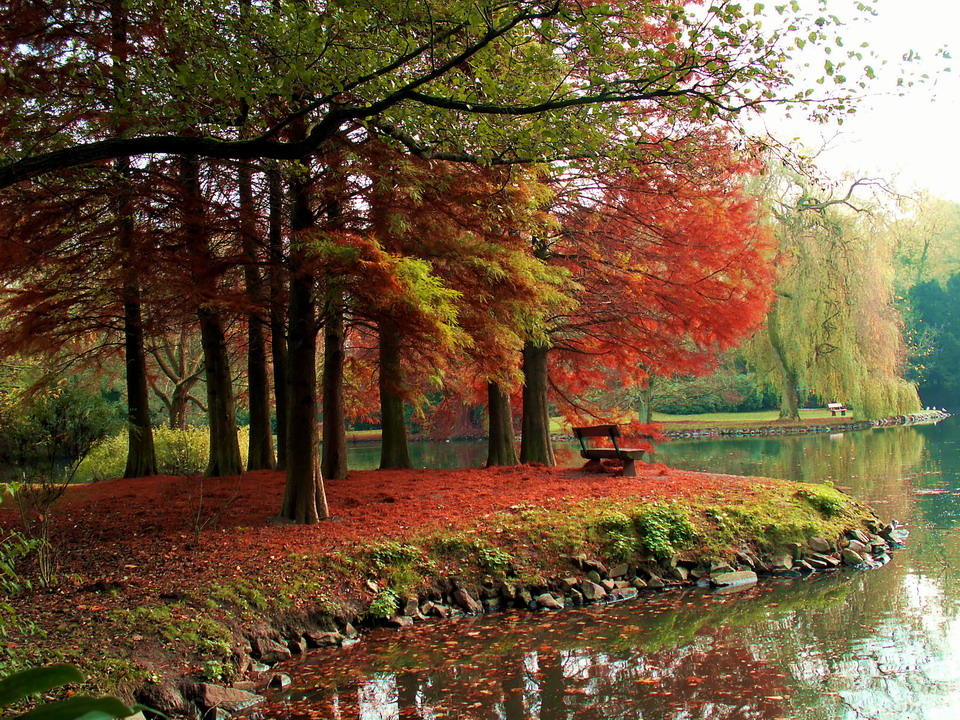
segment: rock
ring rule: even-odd
[[[747,586],[756,584],[757,580],[757,576],[755,572],[751,571],[738,571],[732,572],[719,573],[715,575],[711,575],[710,579],[712,584],[718,587],[732,587]]]
[[[587,601],[597,601],[606,597],[607,593],[606,589],[602,586],[588,580],[581,581],[579,588],[581,593]]]
[[[737,552],[736,556],[739,561],[750,568],[755,570],[759,564],[758,559],[751,553],[745,550]]]
[[[312,647],[324,647],[337,645],[342,642],[343,636],[338,632],[327,632],[309,631],[304,634],[307,641]],[[354,630],[354,635],[357,633]]]
[[[727,562],[719,561],[713,561],[711,564],[710,569],[708,574],[718,574],[732,572],[735,570]],[[738,552],[738,556],[740,555]]]
[[[308,647],[308,644],[306,640],[303,636],[288,639],[287,646],[293,655],[297,655],[305,653]]]
[[[596,572],[602,577],[607,575],[607,568],[603,563],[597,560],[588,559],[584,559],[581,566],[585,570],[589,572]]]
[[[615,587],[615,581],[608,579],[603,579],[600,584],[604,587],[604,589],[608,592],[612,591]]]
[[[187,715],[189,705],[178,687],[169,683],[147,684],[140,689],[137,695],[137,701],[148,707],[170,716],[176,715],[183,716]]]
[[[585,600],[583,594],[576,588],[572,588],[569,592],[570,599],[573,605],[579,606],[584,604]]]
[[[625,563],[620,563],[613,566],[609,569],[607,574],[609,578],[619,578],[627,575],[629,571],[628,565]]]
[[[638,592],[636,588],[630,587],[615,590],[616,598],[623,600],[634,598],[638,596]]]
[[[864,558],[857,552],[848,547],[841,550],[841,557],[843,564],[850,566],[858,566],[864,564]]]
[[[823,568],[827,568],[838,567],[840,563],[839,559],[831,555],[815,554],[808,558],[808,562],[816,567]]]
[[[231,686],[234,689],[242,690],[253,693],[256,691],[256,685],[253,681],[247,680],[242,681],[237,681],[232,683]]]
[[[268,684],[271,689],[284,689],[292,684],[292,680],[289,675],[282,673],[277,673],[272,676]]]
[[[869,536],[863,531],[859,529],[852,529],[846,533],[848,538],[858,541],[864,545],[868,545],[870,541]]]
[[[562,579],[561,584],[568,590],[575,588],[579,584],[579,580],[575,577],[570,576]]]
[[[807,572],[814,572],[815,570],[814,566],[810,564],[807,560],[801,559],[795,563],[795,567]]]
[[[351,639],[356,638],[359,634],[355,627],[348,621],[344,624],[343,635],[344,636]]]
[[[435,617],[444,618],[444,619],[449,618],[454,614],[451,608],[441,603],[433,603],[430,611],[430,615]]]
[[[467,613],[478,614],[482,613],[483,609],[479,602],[464,588],[459,588],[454,591],[453,596],[454,601]]]
[[[793,567],[793,558],[790,554],[784,553],[772,555],[770,561],[771,567],[775,570],[791,570]]]
[[[641,578],[637,577],[632,582],[632,586],[637,589],[642,589],[648,586],[647,582]]]
[[[197,702],[206,710],[217,708],[224,710],[230,713],[236,713],[266,700],[263,696],[245,691],[202,682],[198,687]]]
[[[502,607],[501,602],[499,598],[487,598],[482,601],[482,604],[485,612],[491,613],[499,611]]]
[[[515,585],[511,583],[502,583],[500,594],[503,599],[509,601],[515,600],[517,596],[517,589]]]
[[[535,603],[532,595],[529,590],[524,588],[518,592],[518,601],[525,607],[531,609],[535,609]]]
[[[793,560],[798,560],[802,557],[803,553],[803,548],[801,544],[796,542],[790,542],[785,544],[784,548],[790,555]]]
[[[625,589],[631,587],[631,582],[624,580],[618,580],[614,582],[614,587],[617,589]]]
[[[685,582],[689,577],[689,570],[685,567],[681,565],[668,567],[667,573],[670,578],[678,581]]]
[[[409,617],[421,617],[418,598],[415,596],[408,596],[403,600],[402,614]]]
[[[388,626],[402,629],[413,625],[414,623],[413,618],[409,616],[397,614],[387,618],[385,622]]]
[[[375,581],[369,578],[364,581],[366,586],[372,593],[379,593],[380,589],[379,584]]]
[[[647,582],[647,586],[654,589],[661,589],[665,587],[665,583],[660,577],[653,575]]]
[[[834,545],[821,537],[815,536],[808,539],[807,543],[811,550],[815,553],[823,555],[824,554],[828,554],[834,551]]]
[[[550,609],[561,609],[565,606],[555,598],[551,593],[548,592],[538,595],[535,599],[540,606]]]
[[[846,548],[852,551],[861,555],[868,550],[867,544],[855,539],[850,539]]]
[[[598,584],[602,581],[600,573],[595,570],[592,570],[587,573],[587,579],[591,582]]]
[[[269,665],[255,661],[251,663],[250,670],[253,672],[262,673],[267,672],[271,669]]]
[[[265,637],[256,637],[251,639],[251,653],[253,657],[269,665],[272,665],[290,658],[292,654],[288,648],[273,639]]]

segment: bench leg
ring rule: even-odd
[[[637,472],[635,462],[635,460],[631,458],[624,458],[623,461],[623,473],[622,473],[624,477],[637,477]]]

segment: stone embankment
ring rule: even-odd
[[[929,410],[923,412],[892,416],[880,419],[855,421],[825,420],[821,422],[806,424],[780,425],[774,424],[751,427],[722,427],[700,428],[685,430],[665,430],[663,434],[670,439],[677,439],[764,436],[775,436],[820,433],[833,433],[863,430],[878,427],[935,423],[952,416],[943,410]]]
[[[732,562],[703,562],[677,555],[662,563],[615,563],[582,555],[565,558],[569,573],[531,584],[492,578],[469,584],[456,577],[440,577],[420,594],[401,598],[394,614],[384,619],[336,618],[325,615],[288,616],[250,630],[236,638],[235,655],[237,681],[227,684],[184,679],[177,683],[150,684],[138,691],[138,701],[167,715],[224,719],[263,702],[267,691],[285,688],[291,681],[281,664],[314,648],[345,646],[358,642],[362,629],[378,626],[405,628],[425,620],[495,612],[509,609],[548,610],[635,598],[640,594],[693,585],[709,587],[720,593],[738,592],[754,586],[762,575],[798,577],[845,568],[866,569],[880,567],[889,559],[890,549],[901,545],[903,539],[895,524],[883,526],[877,523],[865,529],[851,529],[835,540],[813,536],[804,543],[793,542],[762,556],[744,547]]]

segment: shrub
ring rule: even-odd
[[[209,460],[209,437],[207,428],[194,426],[183,430],[162,426],[153,429],[158,473],[173,475],[198,475],[204,473]],[[126,465],[127,435],[125,431],[99,443],[82,462],[78,471],[78,478],[100,481],[122,476]],[[245,465],[249,427],[241,427],[238,431],[241,455]]]
[[[672,556],[676,551],[692,542],[696,535],[696,530],[686,513],[679,508],[666,505],[656,505],[640,511],[633,519],[641,545],[651,556],[659,560],[665,560]]]
[[[812,486],[797,490],[796,496],[809,504],[827,518],[833,518],[840,514],[849,502],[849,498],[842,493],[829,486]]]

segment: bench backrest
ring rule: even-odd
[[[828,403],[827,408],[831,410],[837,410],[844,409],[844,405],[841,403]]]
[[[614,449],[619,457],[619,449],[617,440],[621,435],[619,426],[614,424],[583,427],[573,427],[574,436],[579,440],[582,452],[588,451],[584,440],[585,437],[607,437],[612,441]]]
[[[603,425],[584,427],[574,427],[573,431],[576,438],[581,439],[584,437],[602,437],[617,438],[621,437],[620,429],[618,425],[612,424],[607,425]]]

